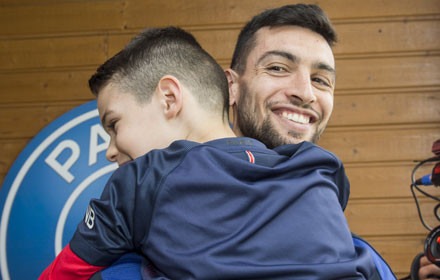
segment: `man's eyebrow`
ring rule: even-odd
[[[329,73],[332,77],[333,81],[337,80],[336,79],[336,70],[328,64],[326,63],[318,62],[313,65],[314,68],[319,70],[323,70]]]
[[[270,56],[279,56],[287,59],[293,62],[299,61],[298,60],[298,58],[290,53],[282,51],[267,51],[269,52],[265,52],[257,61],[256,65],[260,64],[263,60]]]
[[[332,73],[334,75],[336,74],[336,70],[331,66],[325,63],[319,62],[313,65],[314,68],[327,71]]]

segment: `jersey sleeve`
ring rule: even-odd
[[[135,200],[138,178],[137,179],[138,170],[134,164],[128,164],[117,169],[106,184],[100,199],[91,199],[84,218],[79,224],[70,242],[55,259],[44,271],[39,279],[88,279],[98,271],[103,269],[109,266],[121,256],[134,250],[132,234],[133,224],[133,210],[135,207]]]
[[[70,247],[73,252],[88,263],[92,265],[101,266],[108,266],[124,254],[135,250],[135,242],[133,234],[134,220],[135,216],[134,211],[136,207],[136,193],[140,179],[138,178],[139,174],[139,169],[135,163],[132,162],[117,169],[108,181],[100,199],[91,200],[83,220],[78,226],[76,231],[70,243]]]
[[[67,245],[50,265],[43,272],[40,276],[38,280],[54,280],[58,279],[71,280],[83,280],[90,279],[91,276],[103,268],[104,267],[94,266],[89,264],[80,258],[74,253],[71,250],[69,245]]]
[[[95,273],[111,265],[122,256],[131,252],[138,252],[146,235],[147,236],[154,205],[154,196],[156,184],[160,181],[161,172],[168,161],[164,160],[160,164],[156,164],[151,156],[146,156],[140,159],[130,162],[118,168],[109,179],[99,199],[92,199],[89,204],[84,218],[79,224],[67,247],[42,274],[41,279],[88,279]],[[64,277],[56,277],[60,274]]]

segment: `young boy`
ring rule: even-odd
[[[369,254],[362,250],[356,251],[343,212],[348,199],[349,185],[341,162],[332,154],[308,142],[284,146],[271,150],[256,140],[244,137],[236,138],[228,123],[228,84],[222,69],[208,53],[204,51],[190,34],[176,27],[145,30],[119,53],[102,65],[89,82],[91,90],[97,97],[99,114],[104,127],[111,137],[107,158],[120,164],[108,182],[100,199],[91,201],[84,219],[69,244],[43,273],[39,279],[88,279],[95,273],[110,265],[127,252],[137,252],[149,260],[148,270],[144,274],[145,278],[172,279],[373,279],[376,272]]]

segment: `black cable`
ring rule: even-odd
[[[440,198],[439,198],[428,193],[419,188],[419,186],[415,184],[414,183],[414,187],[421,193],[427,197],[428,197],[436,201],[439,201],[440,203]]]
[[[440,217],[439,212],[440,204],[436,204],[438,205],[434,208],[434,215],[437,219],[438,220],[440,221]]]
[[[411,188],[410,189],[412,193],[413,197],[415,201],[416,207],[418,214],[420,220],[423,226],[429,231],[433,230],[432,229],[432,228],[428,226],[425,222],[423,218],[418,200],[418,199],[415,193],[414,188],[418,189],[416,184],[411,184]]]
[[[419,203],[417,196],[415,192],[415,189],[425,196],[434,200],[440,202],[440,198],[438,198],[426,192],[419,188],[419,187],[416,183],[415,174],[418,169],[423,165],[429,162],[439,161],[440,157],[439,156],[426,159],[421,161],[413,168],[411,176],[411,182],[412,180],[410,187],[411,192],[415,201],[416,207],[418,214],[420,220],[423,226],[430,231],[433,229],[428,225],[425,222],[422,215]],[[440,207],[440,204],[434,208],[435,213],[434,214],[438,220],[440,220],[438,215],[437,212],[438,207]]]

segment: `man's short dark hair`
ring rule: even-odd
[[[241,31],[238,38],[230,67],[241,74],[245,71],[246,63],[249,54],[255,46],[256,42],[255,33],[263,27],[297,26],[309,29],[321,35],[331,47],[337,42],[337,35],[329,19],[319,6],[311,4],[297,4],[295,5],[287,5],[277,8],[267,10],[253,17],[244,27]]]

